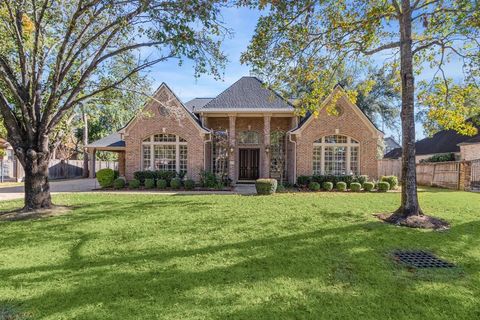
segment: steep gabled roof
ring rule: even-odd
[[[193,113],[204,107],[204,106],[212,100],[215,98],[195,98],[189,101],[184,104],[187,109],[191,112]]]
[[[241,78],[216,97],[210,101],[198,111],[243,110],[263,110],[267,111],[272,110],[294,111],[294,107],[286,100],[273,90],[266,88],[262,81],[255,77],[248,77],[246,76]]]

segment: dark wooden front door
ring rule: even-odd
[[[259,149],[239,149],[239,180],[253,180],[258,179],[259,175]]]

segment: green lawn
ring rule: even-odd
[[[480,319],[480,194],[429,189],[419,193],[424,212],[449,220],[453,227],[445,233],[396,227],[384,224],[372,217],[372,213],[392,211],[398,206],[400,194],[396,193],[378,194],[316,193],[285,194],[267,197],[218,195],[178,196],[90,194],[57,195],[54,202],[77,207],[71,214],[34,221],[0,222],[0,303],[31,313],[34,319],[380,319]],[[450,272],[413,272],[398,266],[388,256],[396,248],[415,248],[429,250],[459,265],[460,269]],[[2,211],[19,205],[21,201],[0,203]]]

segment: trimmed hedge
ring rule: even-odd
[[[123,178],[118,178],[114,180],[113,185],[114,188],[116,189],[120,189],[124,188],[126,183],[124,178],[122,177]]]
[[[309,190],[314,191],[319,191],[320,189],[320,184],[317,182],[311,181],[313,182],[310,182],[308,186]]]
[[[362,185],[360,183],[356,182],[352,182],[350,185],[350,190],[353,192],[360,192],[361,190]]]
[[[151,178],[146,178],[144,184],[146,189],[153,189],[155,186],[155,180]]]
[[[390,190],[390,184],[388,182],[384,181],[379,181],[377,185],[379,193],[380,192],[386,192]]]
[[[356,177],[355,181],[358,182],[362,187],[364,183],[368,181],[368,175],[360,175]]]
[[[166,189],[168,184],[167,185],[167,181],[164,179],[158,179],[156,183],[156,187],[159,189]]]
[[[168,185],[173,178],[181,176],[181,174],[179,174],[175,173],[177,172],[160,170],[156,171],[147,170],[145,171],[138,171],[134,172],[134,178],[140,181],[141,184],[144,185],[146,179],[154,179],[154,181],[156,181],[160,179],[163,179],[167,181]]]
[[[324,182],[322,185],[323,190],[327,191],[331,191],[333,188],[333,184],[334,183],[330,182],[326,181],[328,182]]]
[[[138,189],[140,186],[140,181],[137,179],[133,179],[128,182],[129,188],[136,189]]]
[[[107,168],[106,168],[98,171],[97,170],[96,177],[98,182],[101,187],[101,188],[105,188],[110,187],[112,186],[115,179],[115,175],[114,170]]]
[[[311,181],[311,177],[307,176],[299,176],[297,179],[297,184],[300,186],[308,186]]]
[[[276,179],[257,179],[255,183],[256,190],[258,195],[270,195],[275,193],[277,188],[277,184],[278,184]]]
[[[348,185],[346,186],[349,187],[351,183],[356,181],[356,177],[352,175],[315,175],[311,177],[309,177],[310,181],[317,182],[321,185],[325,182],[332,182],[335,186],[337,182],[344,182]]]
[[[398,179],[397,177],[392,175],[393,176],[382,176],[380,180],[386,182],[388,182],[391,190],[393,190],[397,189],[398,183]]]
[[[189,179],[188,179],[184,181],[184,186],[186,190],[193,190],[195,186],[195,182],[193,180]]]
[[[170,185],[172,189],[180,189],[181,187],[181,180],[179,178],[175,178],[170,181]]]
[[[345,191],[347,188],[347,183],[342,181],[338,182],[336,184],[336,189],[339,191]]]
[[[375,186],[376,185],[372,182],[366,182],[364,183],[363,184],[363,188],[364,190],[369,192],[373,190]]]

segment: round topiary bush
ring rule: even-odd
[[[374,189],[375,185],[373,182],[364,182],[363,187],[364,190],[368,192],[372,191]]]
[[[129,188],[136,189],[138,189],[140,186],[140,181],[137,179],[133,179],[128,182]]]
[[[96,172],[96,177],[98,182],[101,187],[102,188],[112,187],[115,177],[115,175],[114,170],[107,168],[100,170]]]
[[[333,183],[331,182],[324,182],[322,185],[323,190],[327,191],[331,191],[333,188]]]
[[[378,181],[377,187],[379,192],[386,192],[390,190],[390,184],[388,182],[384,181],[380,181],[379,183]]]
[[[191,180],[192,179],[187,179],[186,181],[185,179],[184,186],[186,190],[193,190],[195,186],[195,181]]]
[[[397,189],[398,183],[398,179],[397,177],[392,175],[393,176],[382,176],[380,180],[384,182],[388,182],[390,187],[390,190],[394,190]]]
[[[317,182],[310,182],[308,186],[309,190],[314,191],[319,191],[320,189],[320,184]]]
[[[336,187],[337,190],[340,191],[345,191],[347,188],[347,183],[345,182],[339,181],[341,182],[337,182]]]
[[[180,189],[181,187],[181,180],[178,178],[174,178],[170,181],[170,185],[172,189]]]
[[[277,180],[275,179],[257,179],[255,184],[256,190],[258,195],[270,195],[275,193],[277,188]]]
[[[361,191],[361,187],[362,187],[360,183],[356,182],[352,182],[350,185],[350,190],[353,192],[359,192]]]
[[[151,189],[155,187],[155,180],[150,178],[146,178],[144,184],[146,189]]]
[[[113,187],[116,189],[121,189],[125,187],[126,181],[125,183],[125,178],[122,177],[120,178],[115,179],[113,183]]]
[[[167,187],[167,180],[163,179],[159,179],[159,181],[158,179],[156,185],[158,189],[166,189]]]

